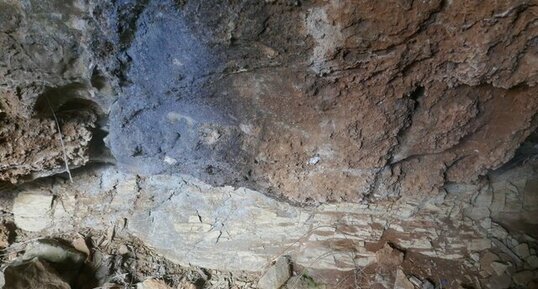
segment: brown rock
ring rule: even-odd
[[[396,266],[400,265],[403,261],[404,260],[404,256],[403,252],[399,251],[399,250],[392,247],[387,243],[385,243],[384,247],[376,252],[376,258],[378,263],[380,264],[392,266]]]
[[[173,23],[163,23],[127,38],[107,23],[123,22],[117,19],[106,19],[107,11],[123,8],[97,4],[104,15],[99,16],[83,8],[60,10],[65,17],[42,16],[51,8],[40,2],[36,8],[44,11],[39,17],[25,10],[24,6],[6,3],[0,46],[4,52],[0,59],[1,115],[0,137],[5,144],[0,151],[0,179],[16,182],[30,175],[47,175],[63,171],[63,149],[59,142],[59,132],[44,99],[49,98],[53,110],[58,112],[69,164],[77,167],[87,163],[95,116],[83,108],[89,103],[99,103],[101,111],[109,113],[109,147],[122,167],[135,169],[143,175],[170,170],[190,174],[213,185],[245,186],[301,202],[373,200],[406,196],[417,198],[436,195],[446,182],[470,182],[508,161],[521,143],[537,126],[538,99],[535,95],[538,73],[533,39],[538,35],[533,25],[537,8],[525,2],[501,1],[486,6],[473,2],[442,1],[363,2],[347,1],[316,1],[303,5],[282,5],[276,3],[222,3],[217,10],[209,5],[147,5],[147,14],[171,16],[147,20],[158,22],[176,18],[176,12],[187,16],[173,25],[195,26],[187,35],[175,34],[158,41],[150,36]],[[153,81],[147,81],[148,71],[157,66],[161,68]],[[64,19],[81,20],[87,27],[82,29]],[[188,65],[167,55],[179,55],[193,62]],[[129,82],[130,91],[120,89],[117,83]],[[249,19],[247,24],[231,23],[232,19]],[[189,81],[179,74],[189,75],[197,81]],[[126,56],[125,46],[134,48]],[[178,67],[193,69],[179,73]],[[185,43],[185,37],[199,41]]]
[[[2,288],[9,289],[36,289],[40,288],[45,289],[71,289],[70,285],[63,281],[55,270],[45,261],[41,261],[36,258],[18,265],[11,265],[7,267],[4,273],[5,279],[5,286]]]
[[[495,289],[504,289],[509,288],[512,284],[512,279],[510,275],[507,272],[499,276],[495,275],[493,275],[487,278],[484,283],[488,284],[488,288]]]
[[[398,269],[396,275],[393,289],[413,289],[415,288],[413,284],[414,283],[411,283],[405,274],[401,269]]]
[[[492,253],[488,251],[486,251],[481,255],[480,260],[480,269],[486,272],[490,275],[494,274],[494,271],[491,265],[495,262],[499,260],[499,257],[495,254]]]
[[[15,183],[24,178],[31,179],[65,171],[65,157],[72,167],[82,166],[89,161],[88,148],[92,135],[92,131],[96,118],[92,113],[82,113],[68,116],[60,124],[61,133],[53,117],[29,119],[17,115],[0,117],[0,138],[6,141],[0,149],[0,157],[3,165],[0,169],[0,181],[8,181]],[[0,92],[0,100],[11,92]]]

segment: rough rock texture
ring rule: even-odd
[[[0,168],[0,181],[16,182],[21,179],[28,177],[32,178],[64,171],[66,158],[71,167],[82,166],[88,162],[88,149],[96,120],[98,89],[92,86],[96,79],[93,67],[96,58],[87,46],[89,36],[95,34],[87,23],[88,8],[75,1],[0,1],[0,45],[2,52],[0,57],[0,157],[2,161]]]
[[[536,7],[531,1],[497,2],[486,7],[477,2],[459,1],[279,1],[227,3],[216,1],[150,2],[137,5],[136,14],[131,15],[132,33],[126,53],[129,57],[124,93],[111,109],[109,145],[122,166],[140,174],[168,172],[188,173],[215,185],[232,184],[268,191],[295,201],[354,201],[411,195],[432,195],[446,182],[468,182],[509,160],[520,143],[536,128],[538,105],[535,85],[538,78]]]
[[[270,261],[287,254],[295,267],[340,289],[344,280],[355,280],[364,272],[372,272],[367,288],[398,286],[433,286],[429,279],[447,288],[532,286],[538,265],[536,234],[538,209],[536,130],[538,123],[538,6],[532,0],[494,1],[485,5],[478,1],[354,1],[256,1],[46,0],[0,1],[0,181],[17,182],[65,171],[65,160],[70,167],[87,166],[74,174],[74,184],[54,177],[22,185],[12,208],[1,208],[1,213],[14,214],[15,225],[24,230],[50,235],[90,228],[134,236],[176,263],[225,270],[263,271]],[[117,162],[117,167],[88,166],[94,143],[102,150],[107,145]],[[425,269],[414,264],[433,264]]]
[[[478,177],[508,161],[518,146],[537,127],[538,31],[536,23],[538,6],[532,1],[497,1],[487,5],[474,1],[252,1],[82,1],[1,1],[0,44],[4,52],[0,59],[1,95],[16,95],[21,107],[19,117],[6,120],[7,126],[40,127],[34,133],[46,139],[40,142],[23,141],[23,153],[8,152],[1,179],[14,180],[31,172],[59,169],[62,163],[50,115],[47,121],[30,119],[34,113],[47,113],[46,98],[58,112],[64,105],[88,108],[95,106],[109,117],[107,143],[122,169],[142,175],[187,173],[213,185],[244,186],[299,202],[348,201],[370,201],[407,196],[417,199],[434,195],[447,183],[476,181]],[[76,166],[88,162],[84,152],[90,135],[83,129],[93,122],[67,119],[77,131],[68,142],[69,161]]]
[[[399,201],[370,205],[345,202],[337,204],[325,204],[314,207],[298,207],[270,198],[259,192],[243,188],[216,187],[187,176],[156,175],[144,177],[123,173],[110,166],[75,174],[76,183],[72,184],[60,178],[22,186],[20,195],[49,193],[54,201],[42,219],[48,225],[39,233],[51,235],[91,228],[136,237],[170,260],[183,265],[192,265],[221,270],[263,272],[271,261],[288,254],[295,268],[338,289],[341,280],[357,274],[381,274],[380,280],[373,279],[367,284],[392,284],[399,278],[400,284],[408,284],[396,273],[401,269],[410,274],[443,282],[443,288],[456,288],[463,284],[493,288],[499,284],[530,283],[524,272],[538,270],[537,255],[538,245],[534,234],[538,212],[537,199],[528,198],[527,190],[506,189],[517,187],[530,188],[536,181],[537,159],[528,159],[512,168],[505,167],[489,177],[491,181],[473,185],[451,184],[446,192],[421,204],[402,197]],[[16,198],[14,206],[19,206],[20,198]],[[416,264],[434,264],[425,267]]]
[[[92,136],[92,131],[96,119],[93,113],[77,112],[58,124],[54,118],[26,118],[18,116],[8,116],[0,114],[0,158],[2,162],[0,166],[0,181],[8,181],[15,183],[23,179],[31,179],[65,171],[65,161],[73,168],[86,164],[89,159],[89,146]],[[3,103],[0,98],[0,108]]]

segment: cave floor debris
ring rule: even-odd
[[[425,200],[421,203],[406,199],[388,206],[383,204],[321,204],[315,207],[297,207],[245,188],[213,187],[191,177],[162,175],[142,177],[119,172],[112,166],[74,174],[75,184],[59,177],[19,186],[12,199],[3,201],[3,225],[0,231],[0,243],[3,247],[2,268],[8,266],[25,252],[25,246],[42,238],[56,238],[67,242],[90,257],[87,262],[105,262],[107,270],[99,270],[99,279],[120,286],[152,286],[164,282],[169,286],[196,286],[200,288],[258,288],[260,278],[280,256],[290,256],[292,273],[283,288],[403,288],[531,288],[536,285],[536,271],[538,267],[536,234],[533,229],[537,207],[530,197],[533,192],[533,175],[525,172],[535,167],[532,162],[520,167],[490,175],[488,182],[465,186],[457,185],[446,187],[446,194]],[[285,281],[280,277],[262,285],[267,288]],[[140,284],[149,279],[159,280]],[[33,202],[36,198],[48,201]]]

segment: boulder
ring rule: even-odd
[[[263,289],[277,289],[283,286],[288,280],[291,276],[291,266],[289,258],[285,256],[280,257],[267,269],[258,282],[258,288]]]

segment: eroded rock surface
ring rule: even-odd
[[[142,174],[179,171],[193,175],[215,185],[240,185],[271,192],[294,201],[349,201],[432,195],[446,182],[468,182],[509,160],[520,143],[535,129],[538,100],[534,86],[537,80],[536,6],[527,1],[497,3],[488,7],[463,1],[392,2],[350,1],[267,2],[247,1],[239,4],[187,1],[183,5],[150,2],[141,9],[130,45],[126,53],[132,58],[126,76],[130,82],[112,110],[110,146],[123,167]]]
[[[371,270],[374,285],[433,286],[428,277],[448,288],[470,284],[487,287],[531,286],[538,266],[536,232],[537,198],[536,140],[521,145],[538,126],[538,46],[537,5],[532,1],[497,1],[486,4],[469,1],[243,1],[51,0],[7,1],[0,1],[0,140],[0,181],[20,182],[65,171],[66,167],[88,166],[93,143],[101,138],[118,162],[116,168],[92,166],[74,174],[74,184],[60,177],[22,185],[12,208],[1,210],[13,213],[17,227],[44,234],[57,234],[87,228],[132,234],[175,263],[227,270],[263,271],[269,262],[284,254],[291,256],[293,265],[329,282],[356,279],[358,272]],[[436,265],[424,269],[410,264],[431,262]]]
[[[0,45],[2,52],[0,56],[0,156],[0,181],[18,182],[22,179],[30,179],[65,171],[65,162],[74,167],[82,166],[88,162],[88,149],[95,125],[96,117],[91,98],[96,95],[91,88],[91,82],[95,58],[87,45],[92,32],[82,15],[88,13],[88,8],[78,2],[62,1],[0,1]]]
[[[109,116],[107,143],[122,169],[142,175],[184,173],[214,185],[244,186],[300,202],[384,200],[409,195],[418,199],[435,195],[445,183],[476,181],[479,176],[509,160],[518,146],[537,126],[538,99],[535,86],[538,78],[536,7],[532,1],[498,1],[487,6],[467,1],[244,1],[240,2],[204,1],[126,1],[114,2],[94,1],[30,1],[28,5],[9,1],[2,2],[2,46],[7,51],[1,60],[2,89],[17,96],[22,105],[21,113],[26,118],[43,108],[43,95],[50,99],[55,110],[75,99],[90,100]],[[51,144],[27,142],[26,157],[38,159],[31,168],[12,165],[28,162],[20,156],[6,156],[13,164],[4,168],[4,179],[13,180],[34,171],[61,168],[54,130],[42,128],[39,136],[49,135]],[[80,133],[68,145],[70,151],[85,148],[88,134]],[[85,153],[69,154],[69,161],[75,165],[87,163]],[[11,119],[18,126],[46,127],[51,122],[39,123]],[[90,123],[75,124],[79,132]],[[38,146],[44,153],[33,152]]]
[[[398,270],[433,280],[442,279],[445,288],[454,288],[462,284],[472,284],[492,288],[496,285],[529,282],[521,272],[538,270],[536,238],[526,233],[536,225],[536,200],[527,199],[525,190],[505,190],[514,186],[530,187],[536,180],[536,160],[490,175],[492,181],[474,185],[454,185],[447,187],[447,193],[430,198],[425,203],[417,203],[411,198],[402,198],[395,202],[365,205],[346,202],[335,204],[325,204],[314,207],[298,207],[275,200],[259,192],[244,188],[215,187],[188,176],[157,175],[144,177],[123,173],[112,167],[74,175],[77,180],[74,185],[60,178],[37,186],[30,184],[22,187],[23,194],[43,194],[42,190],[49,191],[54,201],[42,220],[48,224],[40,234],[59,234],[91,228],[136,237],[173,262],[183,265],[192,265],[221,270],[263,272],[271,261],[283,255],[290,256],[294,268],[334,286],[356,274],[373,276],[369,284],[392,284],[398,277]],[[416,264],[435,264],[425,267]],[[513,210],[524,205],[524,210]]]

